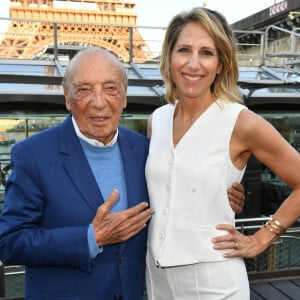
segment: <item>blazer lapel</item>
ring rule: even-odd
[[[61,154],[65,155],[64,162],[64,166],[67,172],[74,184],[76,188],[93,211],[96,211],[101,204],[104,203],[103,197],[91,170],[73,126],[71,116],[61,125],[60,132],[60,150]],[[140,176],[138,174],[136,157],[139,150],[135,142],[130,135],[127,134],[122,127],[119,127],[119,135],[118,139],[124,166],[126,185],[127,191],[128,207],[131,207],[146,199],[140,199],[139,184],[141,180]]]
[[[88,162],[85,156],[82,148],[78,138],[75,132],[72,122],[71,117],[69,117],[62,126],[60,132],[60,147],[61,153],[65,155],[64,164],[65,169],[68,174],[73,182],[76,188],[93,211],[96,211],[97,209],[104,201]]]

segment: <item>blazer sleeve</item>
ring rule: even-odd
[[[45,211],[47,210],[47,201],[41,176],[47,176],[47,174],[42,175],[38,169],[37,160],[25,143],[20,142],[13,147],[11,155],[12,168],[12,172],[9,177],[6,188],[5,201],[2,214],[0,218],[0,260],[7,264],[17,264],[35,267],[42,266],[69,267],[83,270],[90,273],[92,262],[89,255],[87,236],[88,224],[75,226],[60,225],[47,227],[44,224]]]

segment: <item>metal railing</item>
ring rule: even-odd
[[[127,57],[126,62],[134,62],[134,60],[142,62],[152,60],[159,56],[163,37],[165,31],[165,27],[140,26],[109,24],[102,23],[57,21],[11,18],[6,18],[0,17],[0,22],[7,22],[24,23],[28,30],[24,29],[18,31],[18,26],[8,28],[0,33],[4,42],[6,35],[10,40],[15,39],[15,44],[4,43],[0,44],[0,59],[4,59],[11,58],[16,59],[47,58],[51,57],[53,60],[57,61],[62,52],[75,51],[91,45],[100,45],[110,50],[122,58]],[[105,30],[98,33],[95,29],[103,28],[112,30]],[[141,41],[140,34],[150,37]],[[123,29],[121,36],[114,35],[121,29]],[[47,49],[51,49],[51,55],[47,56],[46,53]],[[44,28],[44,30],[34,30],[39,27]],[[115,48],[116,44],[125,46]],[[82,31],[84,27],[87,31]],[[69,31],[65,28],[71,28]],[[127,31],[127,35],[123,34]]]
[[[296,32],[300,30],[300,28],[294,28],[293,30],[289,30],[273,25],[271,25],[266,28],[265,33],[265,37],[264,41],[265,45],[265,53],[263,63],[264,65],[269,62],[276,66],[282,66],[286,67],[295,65],[300,63],[299,40],[300,34]],[[274,44],[274,35],[278,37],[279,36],[283,36],[283,40],[285,39],[284,45],[280,46],[276,45],[273,47],[271,47],[272,43]]]
[[[22,266],[6,266],[0,265],[0,300],[19,300],[24,299],[25,274],[24,267]]]
[[[7,29],[0,32],[0,38],[8,36],[10,40],[20,41],[13,44],[5,43],[0,43],[0,59],[14,58],[15,59],[51,59],[58,62],[61,58],[63,53],[70,51],[76,51],[93,44],[111,46],[111,51],[118,51],[119,57],[126,57],[125,62],[134,62],[157,61],[160,55],[166,27],[122,25],[85,22],[75,22],[40,20],[12,18],[6,18],[0,17],[0,22],[23,22],[28,28],[27,32],[25,29],[18,31],[16,28],[8,26]],[[278,57],[284,53],[288,56],[297,56],[300,54],[297,49],[299,48],[298,38],[300,36],[298,27],[292,31],[273,25],[267,27],[264,31],[252,30],[233,30],[237,38],[238,59],[241,65],[254,66],[266,65],[269,62],[273,64],[279,61]],[[289,39],[282,47],[274,44],[281,36]],[[117,29],[124,29],[127,34],[118,37],[114,36],[114,31],[117,32]],[[111,33],[105,33],[97,32],[94,28],[108,28],[112,29]],[[121,43],[125,45],[123,49],[114,46],[115,43]],[[46,28],[46,32],[33,29],[42,27]],[[26,57],[25,51],[28,55],[32,52],[32,56]],[[65,30],[68,26],[74,30]],[[286,49],[288,44],[290,49]],[[93,30],[89,29],[92,25]],[[139,43],[138,47],[134,44]],[[87,30],[82,32],[83,28]],[[14,48],[13,52],[10,51]]]
[[[300,254],[299,250],[300,244],[300,219],[294,226],[287,230],[286,234],[282,236],[267,249],[262,253],[256,257],[249,259],[244,259],[249,276],[260,275],[266,276],[266,274],[270,275],[279,271],[286,272],[296,270],[300,275]],[[0,300],[5,299],[1,297],[18,297],[16,298],[6,298],[13,300],[22,299],[24,288],[24,278],[25,272],[23,266],[6,266],[0,265]],[[260,217],[262,218],[240,219],[236,219],[236,228],[246,234],[250,234],[259,229],[269,217]]]
[[[125,56],[124,50],[118,49],[120,57],[127,57],[129,63],[133,62],[138,58],[145,57],[139,61],[156,61],[160,55],[162,43],[166,28],[165,27],[120,25],[110,24],[83,22],[62,22],[56,21],[7,18],[0,17],[0,22],[22,22],[30,28],[35,28],[43,24],[47,29],[47,33],[36,30],[28,31],[24,30],[19,32],[14,27],[8,27],[7,31],[0,32],[0,36],[5,37],[5,34],[16,41],[19,40],[23,42],[13,43],[14,51],[14,55],[10,54],[10,44],[0,44],[0,59],[14,58],[16,59],[20,58],[31,59],[25,57],[23,53],[37,53],[30,58],[40,58],[49,59],[49,57],[55,61],[59,60],[62,52],[64,52],[81,49],[92,44],[105,44],[109,47],[109,43],[114,43],[115,36],[111,36],[103,35],[94,31],[78,32],[77,27],[86,28],[92,26],[95,28],[123,28],[128,34],[118,38],[124,45],[128,45],[127,53]],[[238,53],[238,58],[242,61],[252,62],[258,60],[258,64],[263,61],[265,38],[265,32],[261,31],[244,31],[236,30],[235,34],[243,34],[251,36],[260,36],[259,41],[253,40],[246,43],[237,43],[238,48],[252,47],[254,49],[251,53],[240,51]],[[139,32],[145,42],[145,46],[136,49],[134,45],[138,41],[135,32]],[[72,26],[76,28],[67,32],[63,29],[67,26]],[[46,55],[47,48],[51,50],[51,54]],[[30,40],[39,41],[30,44]]]
[[[245,261],[248,274],[252,276],[266,274],[272,272],[285,272],[297,270],[300,276],[300,253],[298,249],[300,248],[300,224],[298,220],[292,227],[288,229],[284,235],[283,235],[263,252],[254,258],[246,258]],[[251,234],[261,228],[265,222],[270,218],[268,217],[257,218],[236,219],[236,228],[244,234]]]

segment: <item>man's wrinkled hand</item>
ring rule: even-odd
[[[227,192],[230,205],[232,209],[236,214],[241,213],[244,207],[245,203],[245,194],[244,196],[245,191],[244,186],[236,182],[234,182],[230,188],[228,188]]]
[[[142,202],[135,206],[126,210],[114,213],[110,212],[111,208],[118,199],[119,194],[117,190],[113,190],[106,201],[99,207],[95,216],[92,222],[93,224],[95,237],[96,241],[99,246],[103,246],[107,245],[126,241],[135,235],[143,229],[147,224],[154,210],[148,207],[148,202]]]

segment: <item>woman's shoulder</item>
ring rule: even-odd
[[[165,113],[169,112],[173,112],[175,108],[175,105],[171,104],[165,104],[159,107],[154,110],[153,114]]]
[[[272,127],[270,123],[266,121],[263,117],[257,114],[249,109],[243,109],[245,110],[241,110],[239,114],[237,119],[236,126],[241,134],[246,137],[252,135],[256,136],[258,131],[259,132],[263,132],[270,127]]]
[[[226,109],[239,110],[248,109],[246,105],[244,103],[232,102],[221,99],[217,99],[219,100],[216,100],[216,104],[221,108]]]

